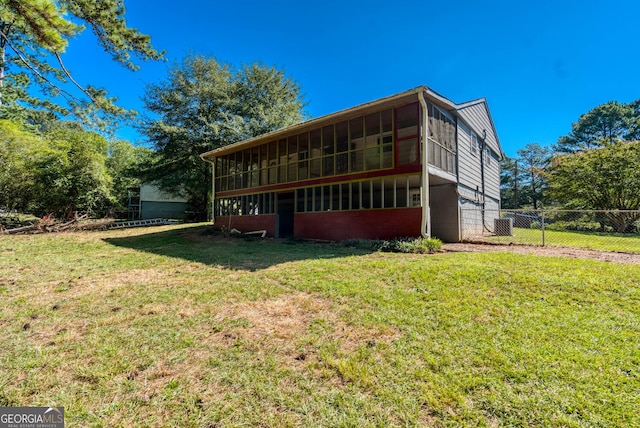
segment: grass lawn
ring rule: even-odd
[[[444,253],[433,255],[371,253],[330,244],[226,239],[211,235],[207,225],[187,225],[89,233],[0,237],[0,326],[4,335],[0,349],[0,406],[39,405],[64,406],[67,426],[165,426],[194,427],[256,426],[640,426],[640,266],[506,253]]]
[[[592,232],[562,231],[545,230],[545,245],[552,246],[561,246],[581,248],[605,251],[640,253],[640,236],[636,234],[623,234]],[[542,245],[542,233],[541,229],[513,228],[513,236],[493,236],[488,239],[492,242]]]

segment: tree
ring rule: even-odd
[[[35,171],[32,166],[47,148],[47,142],[39,136],[25,130],[19,123],[6,120],[0,120],[0,208],[25,211],[31,201],[27,196],[35,184]]]
[[[551,158],[551,149],[547,147],[543,147],[536,143],[529,143],[517,152],[519,156],[517,160],[522,172],[521,180],[522,179],[520,195],[521,205],[527,204],[531,204],[534,209],[538,209],[540,204],[543,200],[546,187],[544,172]]]
[[[200,159],[200,154],[260,134],[294,124],[303,119],[303,100],[299,85],[280,70],[256,64],[245,66],[237,70],[212,58],[200,56],[188,56],[180,63],[174,65],[165,81],[147,86],[143,100],[147,109],[156,116],[152,119],[147,119],[139,128],[155,146],[155,157],[146,169],[145,180],[158,183],[163,190],[187,196],[195,212],[206,213],[211,185],[210,166]]]
[[[505,155],[501,163],[501,173],[500,177],[501,185],[501,204],[502,208],[512,209],[516,209],[519,207],[521,187],[523,182],[522,173],[522,169],[518,167],[518,158],[511,158]]]
[[[523,206],[530,206],[534,209],[538,209],[541,202],[545,201],[546,181],[545,183],[544,171],[548,164],[551,158],[552,152],[550,148],[541,146],[536,143],[529,143],[517,152],[518,158],[513,158],[505,157],[501,164],[501,199],[503,208],[520,208]]]
[[[584,151],[579,153],[559,155],[553,161],[547,177],[551,192],[554,197],[568,208],[573,209],[606,210],[640,210],[640,141],[629,142],[617,141],[599,148]],[[626,232],[632,224],[640,218],[640,214],[633,213],[616,212],[605,214],[617,232]]]
[[[109,98],[103,89],[77,84],[63,64],[62,57],[70,39],[84,30],[86,24],[91,28],[103,50],[117,62],[133,71],[138,68],[132,57],[142,60],[159,60],[163,54],[151,46],[149,37],[126,25],[124,0],[0,0],[0,113],[5,117],[25,116],[24,107],[47,110],[63,115],[73,113],[87,121],[98,112],[110,115],[121,115],[127,112],[114,104],[115,99]],[[34,83],[39,85],[44,97],[40,98],[31,95],[30,89]],[[49,100],[60,94],[66,99],[68,105],[59,105]],[[85,97],[73,96],[69,84],[77,86]],[[93,122],[95,126],[103,122]]]
[[[105,138],[96,133],[84,130],[79,124],[71,122],[61,122],[47,134],[48,147],[40,153],[31,166],[35,177],[33,189],[29,192],[31,211],[37,214],[52,213],[62,215],[75,211],[83,211],[100,214],[111,208],[114,202],[111,193],[111,179],[106,168],[106,163],[108,143]]]
[[[560,137],[555,147],[556,151],[563,153],[573,153],[580,150],[588,150],[592,148],[601,147],[607,143],[611,143],[618,140],[631,140],[639,138],[640,128],[640,99],[632,103],[626,104],[613,101],[598,106],[581,116],[576,123],[572,124],[572,131],[566,136]]]
[[[113,206],[113,199],[111,195],[111,178],[107,171],[105,164],[107,156],[107,141],[100,135],[84,130],[80,125],[70,122],[59,122],[49,130],[45,136],[27,130],[19,123],[0,119],[0,162],[3,166],[0,170],[0,207],[38,214],[52,213],[62,215],[75,210],[102,213]]]
[[[152,155],[152,150],[145,147],[135,146],[127,141],[121,140],[109,141],[109,155],[106,161],[107,170],[112,179],[112,188],[111,192],[118,204],[118,209],[123,209],[127,207],[130,189],[140,185],[140,172],[142,168],[150,159]]]

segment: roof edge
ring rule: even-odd
[[[303,128],[311,126],[315,123],[326,121],[334,117],[345,115],[353,111],[372,107],[380,104],[384,104],[392,101],[398,99],[422,92],[430,92],[429,88],[424,85],[408,90],[378,99],[361,104],[345,109],[305,121],[283,128],[230,144],[201,154],[200,157],[204,159],[220,152],[225,152],[241,145],[247,145],[265,139],[269,139],[281,134],[293,132],[297,129]]]

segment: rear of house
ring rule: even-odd
[[[276,131],[205,153],[202,158],[213,165],[213,221],[216,228],[237,229],[244,232],[266,230],[269,236],[338,240],[354,238],[381,239],[410,236],[434,236],[446,241],[459,241],[461,236],[462,215],[477,210],[477,215],[472,215],[473,226],[480,229],[493,224],[493,219],[485,218],[483,208],[499,208],[499,162],[502,158],[502,151],[486,101],[481,99],[457,105],[423,85],[411,90]]]

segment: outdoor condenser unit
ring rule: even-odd
[[[501,219],[494,219],[494,231],[495,235],[500,236],[513,236],[513,222],[511,218],[503,218]]]

